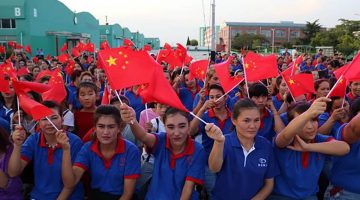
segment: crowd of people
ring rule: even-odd
[[[263,81],[242,83],[228,93],[224,91],[212,64],[224,62],[230,54],[218,54],[207,70],[205,80],[189,79],[189,68],[176,68],[172,70],[163,62],[163,73],[185,107],[198,117],[193,117],[188,113],[158,102],[144,103],[138,93],[139,86],[123,89],[118,96],[112,93],[108,104],[101,103],[107,89],[106,75],[93,56],[85,54],[75,59],[74,72],[65,71],[66,66],[54,56],[46,59],[43,54],[32,59],[20,52],[10,58],[15,69],[27,68],[29,72],[20,74],[19,80],[48,84],[51,76],[46,72],[61,69],[67,94],[62,103],[40,99],[40,95],[32,91],[27,92],[30,97],[53,111],[52,115],[36,121],[27,113],[17,107],[17,98],[10,80],[10,92],[1,92],[0,103],[0,199],[9,200],[34,199],[38,200],[89,199],[150,199],[159,200],[184,199],[289,200],[313,200],[317,199],[336,200],[360,200],[360,141],[360,80],[352,80],[348,86],[346,96],[326,97],[336,81],[333,71],[347,63],[341,55],[325,56],[321,50],[314,55],[305,54],[297,73],[313,73],[315,80],[314,87],[315,93],[292,97],[287,84],[281,75]],[[277,56],[278,72],[285,71],[298,56],[287,51]],[[243,72],[242,55],[234,55],[229,71],[232,75]]]

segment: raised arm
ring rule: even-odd
[[[360,113],[359,113],[344,127],[343,140],[350,144],[356,143],[360,138]]]
[[[223,163],[223,153],[224,149],[225,137],[222,132],[221,129],[212,123],[208,123],[205,127],[206,132],[209,137],[214,140],[214,143],[208,161],[209,169],[215,173],[220,171]]]
[[[154,145],[156,141],[156,137],[155,135],[150,133],[146,133],[144,129],[140,126],[136,120],[136,115],[134,110],[130,107],[124,104],[120,106],[120,112],[122,120],[127,123],[130,124],[131,129],[135,137],[143,143],[148,147],[152,148]]]
[[[21,174],[27,164],[27,162],[21,159],[21,149],[22,145],[25,140],[26,136],[26,134],[23,128],[24,127],[18,126],[15,127],[15,131],[12,133],[11,137],[13,141],[14,148],[10,157],[8,165],[8,175],[11,177],[15,177]]]
[[[322,134],[328,135],[330,134],[333,127],[336,121],[341,119],[342,115],[343,111],[344,113],[344,108],[337,108],[339,109],[335,109],[334,111],[325,123],[320,127],[319,126],[318,132]]]
[[[191,122],[190,125],[190,135],[194,136],[198,133],[199,129],[200,121],[198,119],[194,117]],[[200,110],[196,113],[197,116],[201,118],[206,110],[212,107],[214,104],[213,100],[207,100],[203,105]]]

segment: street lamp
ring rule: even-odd
[[[270,29],[272,30],[272,53],[274,53],[274,41],[275,33],[275,29],[274,28]]]

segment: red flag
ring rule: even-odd
[[[69,55],[67,54],[62,54],[58,56],[57,57],[59,62],[64,63],[68,62],[69,60]]]
[[[13,41],[9,41],[8,44],[9,47],[11,48],[15,48],[16,44],[17,43]]]
[[[38,57],[36,56],[32,58],[33,62],[37,64],[38,62]]]
[[[175,56],[178,57],[178,58],[181,62],[183,64],[185,63],[185,59],[187,55],[187,49],[183,46],[181,44],[177,43],[177,49],[176,47],[174,54],[175,52]]]
[[[19,102],[21,108],[36,121],[45,117],[53,114],[53,111],[47,107],[33,100],[24,94],[18,94]]]
[[[69,61],[66,67],[65,72],[67,75],[71,76],[74,71],[75,66],[75,62],[73,60],[69,60]]]
[[[17,75],[16,71],[13,66],[11,61],[9,59],[7,60],[2,64],[0,66],[1,66],[1,70],[11,78],[9,79],[17,79]]]
[[[206,60],[202,60],[196,61],[190,64],[189,69],[189,74],[188,79],[191,80],[194,78],[201,79],[199,80],[204,80],[206,76],[207,69],[209,65],[209,61],[207,58]]]
[[[122,47],[106,50],[101,50],[99,53],[99,60],[101,63],[109,80],[109,83],[112,89],[116,90],[151,82],[151,76],[155,68],[155,67],[159,65],[146,51],[142,50],[136,51],[131,48]]]
[[[347,80],[352,81],[356,80],[360,80],[360,51],[354,58],[350,64],[349,62],[348,68],[344,73],[343,75]]]
[[[102,50],[106,50],[111,48],[110,47],[109,44],[107,40],[103,41],[100,45],[100,49]]]
[[[296,60],[288,65],[291,67],[293,67],[290,74],[291,76],[295,75],[298,70],[299,72],[299,68],[301,64],[303,61],[303,55],[301,55],[295,59]]]
[[[189,55],[186,55],[184,62],[184,65],[186,65],[190,63],[193,59],[194,58]]]
[[[60,104],[61,104],[67,95],[67,92],[64,86],[63,76],[62,75],[59,68],[58,68],[54,70],[48,84],[51,88],[51,89],[47,91],[42,94],[42,98],[44,101],[47,100],[52,100]]]
[[[6,50],[4,46],[0,46],[0,54],[5,54],[6,52]]]
[[[93,43],[89,42],[88,42],[85,47],[85,50],[89,52],[94,52],[95,51],[95,47]]]
[[[32,53],[30,45],[28,45],[25,47],[25,51],[31,55]]]
[[[51,59],[51,55],[49,54],[47,54],[46,59],[48,61],[52,60]]]
[[[61,52],[65,52],[68,48],[68,47],[67,43],[64,43],[62,47],[60,49]]]
[[[337,80],[338,79],[344,74],[344,73],[347,69],[349,65],[349,64],[350,63],[346,64],[343,66],[339,68],[333,72]]]
[[[87,58],[87,62],[90,63],[92,63],[93,59],[91,56],[88,56]]]
[[[134,46],[134,43],[130,40],[126,38],[125,37],[123,41],[124,45],[125,46],[131,47]]]
[[[188,111],[185,107],[180,100],[178,96],[166,78],[165,78],[163,70],[161,66],[157,65],[155,70],[152,76],[152,80],[145,89],[142,90],[139,94],[143,99],[143,101],[147,102],[151,102],[155,101],[161,103],[161,104],[165,104],[183,111],[188,112]]]
[[[242,81],[243,81],[244,78],[241,76],[230,76],[230,73],[229,68],[233,58],[232,56],[229,56],[228,60],[225,62],[224,62],[217,64],[214,65],[214,68],[221,84],[222,88],[224,89],[225,93],[227,93],[231,90]]]
[[[81,53],[86,50],[86,45],[80,41],[79,41],[75,47],[72,49],[76,48],[75,49]]]
[[[331,97],[337,97],[344,98],[346,94],[347,84],[347,82],[345,78],[343,77],[341,77],[336,83],[331,90],[328,95],[329,99]]]
[[[143,49],[146,51],[151,51],[151,46],[146,44],[147,45],[144,45]]]
[[[170,67],[169,65],[170,70],[174,70],[175,67],[182,67],[183,65],[183,63],[179,57],[175,53],[175,51],[171,51],[168,55],[168,56],[163,59],[164,61],[170,65]]]
[[[157,62],[160,63],[165,60],[165,59],[172,51],[171,46],[167,43],[165,43],[164,48],[165,49],[159,50],[157,58]]]
[[[291,76],[283,76],[284,80],[285,80],[290,91],[294,98],[304,94],[311,93],[315,93],[314,86],[314,78],[312,74],[305,74],[301,73],[290,77]]]
[[[21,67],[21,68],[17,70],[17,76],[19,77],[30,73],[28,69],[26,68],[28,67]]]
[[[245,69],[245,74],[247,82],[248,81],[256,81],[264,79],[278,76],[278,68],[277,64],[276,55],[274,54],[266,56],[262,56],[249,51],[246,56],[244,60],[245,66],[244,71]]]
[[[81,56],[81,55],[80,51],[76,48],[72,48],[71,53],[74,58],[76,58],[80,56]]]
[[[106,86],[105,86],[101,102],[101,105],[106,105],[110,104],[111,94],[108,87]]]
[[[22,49],[23,47],[23,46],[17,43],[15,45],[16,50],[17,49]]]
[[[2,71],[0,71],[0,91],[5,93],[9,93],[11,92],[9,86],[9,81],[10,80],[6,79],[5,73]]]
[[[35,78],[35,82],[39,82],[41,78],[43,78],[45,76],[51,76],[52,74],[53,73],[49,70],[44,70],[40,72],[39,72]]]
[[[43,93],[49,90],[50,90],[51,87],[49,85],[35,82],[25,81],[16,81],[17,87],[18,85],[19,89],[20,87],[22,92],[26,93],[30,91],[33,91],[37,93]]]

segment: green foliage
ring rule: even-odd
[[[304,29],[303,28],[303,32],[305,36],[302,40],[303,44],[310,44],[312,38],[319,32],[320,32],[322,27],[321,26],[318,21],[320,20],[318,19],[313,22],[306,21],[306,25]]]
[[[253,50],[265,43],[269,43],[268,42],[265,37],[261,35],[247,34],[241,34],[243,35],[237,34],[232,40],[232,49],[240,51],[242,48],[249,49]]]
[[[196,39],[192,39],[191,41],[190,39],[190,45],[193,46],[198,46],[198,41]]]
[[[189,37],[187,39],[186,46],[190,46],[191,44]]]

